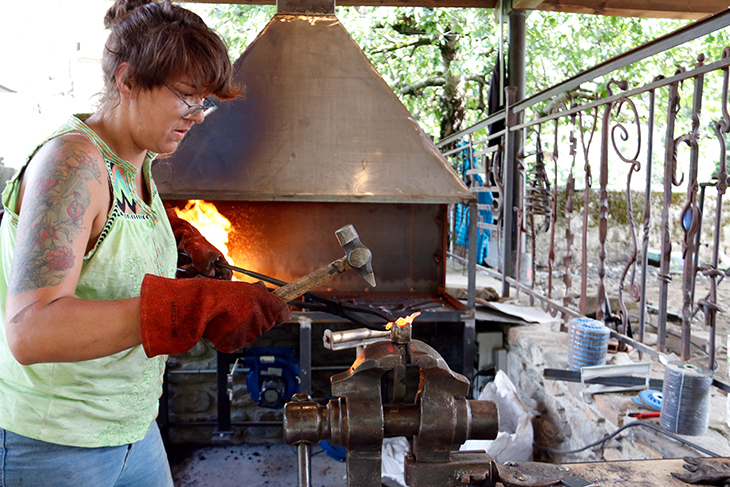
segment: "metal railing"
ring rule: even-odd
[[[468,257],[451,254],[470,266],[470,297],[477,267],[502,280],[504,296],[513,289],[541,302],[545,310],[566,319],[591,313],[604,322],[612,321],[614,336],[653,356],[665,353],[672,278],[672,242],[681,236],[681,358],[689,361],[692,322],[701,311],[710,335],[706,348],[711,369],[715,363],[715,322],[719,310],[717,287],[730,270],[720,268],[723,198],[728,183],[726,137],[730,130],[728,103],[730,47],[726,47],[718,59],[706,59],[701,53],[689,69],[679,68],[670,77],[659,74],[648,84],[630,88],[625,81],[609,80],[604,82],[607,95],[596,99],[564,96],[583,84],[619,70],[730,25],[730,12],[726,9],[591,68],[555,86],[520,101],[515,100],[515,88],[507,88],[507,108],[437,144],[480,201],[454,212],[464,220],[468,209],[468,235],[464,235],[464,226],[452,225],[452,241],[468,242]],[[643,345],[648,319],[647,280],[653,272],[649,266],[652,240],[658,247],[657,343],[655,351]],[[486,260],[476,244],[481,232],[488,232],[489,241],[498,240],[498,255]],[[707,189],[715,193],[715,210],[705,212]],[[698,275],[710,290],[698,300],[696,294]],[[628,299],[638,303],[638,316],[631,316],[627,306]],[[652,210],[652,197],[661,198],[661,216]],[[710,228],[711,243],[701,241],[701,227]],[[705,176],[708,157],[717,168],[712,177]],[[679,213],[675,188],[681,186],[684,194]],[[617,246],[608,235],[623,235],[623,246]],[[639,324],[635,341],[629,335],[634,324]],[[579,290],[574,289],[573,278],[580,279]],[[611,309],[610,302],[617,302],[620,311]],[[700,261],[700,247],[706,259]],[[643,205],[634,203],[643,196]]]

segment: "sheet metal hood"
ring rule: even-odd
[[[279,11],[234,65],[238,82],[248,88],[245,98],[220,103],[219,109],[202,124],[194,127],[174,155],[157,162],[153,170],[160,194],[166,199],[190,199],[272,201],[319,201],[389,203],[452,203],[475,199],[334,15],[334,4],[313,10],[327,13],[304,14]]]

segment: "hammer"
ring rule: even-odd
[[[287,302],[328,281],[350,269],[356,270],[373,288],[376,284],[372,268],[372,252],[360,242],[358,234],[352,225],[348,224],[334,232],[340,244],[346,251],[346,255],[337,260],[314,271],[271,292],[284,301]]]

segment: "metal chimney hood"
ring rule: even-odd
[[[278,12],[235,64],[237,82],[247,87],[246,97],[219,104],[219,109],[202,124],[194,127],[175,153],[155,164],[154,177],[163,199],[396,203],[451,203],[473,201],[474,197],[375,69],[335,16],[332,8],[313,8],[321,14]]]

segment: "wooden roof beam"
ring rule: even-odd
[[[544,0],[539,2],[535,0],[515,0],[516,4],[538,3],[535,8],[539,10],[624,17],[661,18],[667,18],[695,20],[728,8],[728,0],[705,0],[701,1],[691,0]]]
[[[394,6],[434,8],[445,7],[472,8],[481,8],[494,9],[498,0],[336,0],[336,6]],[[236,4],[241,5],[276,5],[276,0],[185,0],[192,3]]]
[[[569,0],[512,0],[514,9],[529,10],[537,10],[612,16],[654,18],[669,18],[695,20],[728,8],[728,0]],[[444,7],[475,8],[496,8],[498,0],[336,0],[337,6],[401,6],[435,8]],[[276,0],[186,0],[196,3],[220,3],[250,5],[274,5]]]
[[[540,4],[542,4],[544,0],[512,0],[512,8],[522,10],[529,10],[538,9]]]

